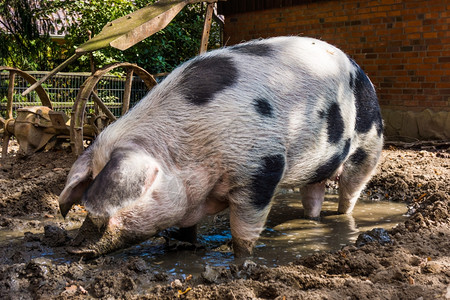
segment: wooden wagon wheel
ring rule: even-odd
[[[107,106],[100,98],[96,91],[96,87],[101,78],[114,69],[121,68],[126,70],[126,78],[123,96],[123,101],[121,115],[125,114],[129,109],[133,75],[135,74],[142,79],[149,91],[157,84],[153,76],[149,73],[135,64],[127,63],[114,63],[98,70],[85,81],[81,87],[74,104],[72,111],[70,126],[70,137],[72,149],[75,155],[78,156],[84,151],[83,142],[83,125],[85,124],[86,106],[88,100],[92,95],[92,99],[107,119],[109,123],[117,119]],[[101,128],[96,129],[101,131]]]
[[[16,79],[16,75],[18,75],[24,79],[30,86],[38,81],[34,77],[23,71],[14,67],[0,66],[0,71],[9,71],[9,79],[7,96],[6,111],[6,120],[0,116],[0,132],[3,136],[2,145],[2,157],[6,157],[9,141],[12,134],[12,130],[10,127],[8,131],[8,124],[11,124],[11,120],[13,120],[13,108],[14,92]],[[52,104],[50,100],[48,95],[42,86],[38,86],[35,91],[42,105],[42,106],[46,106],[52,109]]]

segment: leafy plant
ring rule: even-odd
[[[47,13],[50,9],[51,1],[46,0],[42,1],[5,0],[0,2],[0,25],[4,30],[0,30],[0,65],[14,66],[26,70],[41,70],[50,69],[55,66],[55,59],[61,51],[61,47],[50,38],[50,32],[55,30],[55,24],[48,18]]]
[[[135,63],[152,73],[169,72],[182,62],[198,54],[203,26],[206,5],[201,4],[193,4],[184,8],[167,27],[123,52],[111,47],[95,51],[92,55],[97,68],[115,62],[128,62]],[[67,14],[78,15],[78,21],[67,28],[69,33],[66,37],[71,52],[75,51],[77,46],[87,41],[89,37],[98,34],[105,25],[111,21],[157,1],[153,0],[148,1],[140,0],[133,1],[119,0],[98,1],[94,0],[89,1],[79,0],[71,1],[55,0],[54,7],[62,7]],[[87,55],[78,59],[76,63],[70,65],[69,69],[76,71],[90,71],[89,63],[91,58]],[[210,45],[216,46],[220,44],[220,27],[214,23],[212,30]]]
[[[57,0],[3,0],[0,4],[1,24],[6,30],[0,32],[0,65],[14,66],[26,70],[48,70],[54,68],[66,58],[73,54],[77,46],[87,41],[89,37],[98,34],[107,22],[111,21],[157,1],[155,0]],[[123,52],[110,47],[91,53],[97,69],[112,62],[128,62],[135,63],[152,73],[169,72],[182,62],[198,54],[200,43],[206,5],[200,3],[189,5],[184,8],[166,28]],[[90,57],[85,55],[69,65],[65,71],[79,71],[90,72]],[[213,22],[210,38],[210,46],[215,47],[220,44],[220,27]],[[61,45],[53,41],[50,36],[50,32],[57,30],[67,32],[65,44]],[[62,20],[50,20],[50,15],[58,11],[64,11],[64,15],[74,21],[68,24]]]

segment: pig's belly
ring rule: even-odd
[[[185,216],[182,221],[177,226],[184,227],[189,227],[194,225],[201,221],[205,216],[210,215],[214,215],[229,207],[229,202],[224,198],[220,199],[214,198],[207,198],[205,201],[195,208],[190,210]]]

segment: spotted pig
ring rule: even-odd
[[[62,216],[66,215],[74,203],[82,203],[89,213],[79,235],[88,236],[82,231],[99,233],[97,237],[83,240],[73,252],[84,254],[100,255],[146,239],[169,227],[192,228],[204,217],[229,208],[234,256],[248,256],[263,229],[274,194],[279,188],[299,187],[306,218],[319,218],[324,195],[325,181],[330,178],[339,180],[339,200],[338,213],[347,214],[351,212],[361,191],[371,176],[379,159],[383,143],[380,111],[374,87],[363,71],[356,63],[337,48],[320,40],[303,37],[278,37],[249,42],[213,51],[199,56],[181,65],[137,104],[132,110],[105,129],[73,165],[59,200]]]

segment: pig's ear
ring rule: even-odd
[[[88,149],[79,157],[72,167],[69,173],[66,185],[64,189],[61,193],[59,197],[59,201],[60,211],[64,219],[68,212],[74,204],[79,204],[84,192],[88,187],[92,181],[92,158],[91,151]]]
[[[129,205],[141,197],[147,190],[151,188],[157,177],[159,168],[155,161],[148,156],[137,150],[123,149],[120,148],[113,151],[108,162],[96,177],[83,196],[82,203],[89,212],[101,216],[112,216],[120,209]]]

